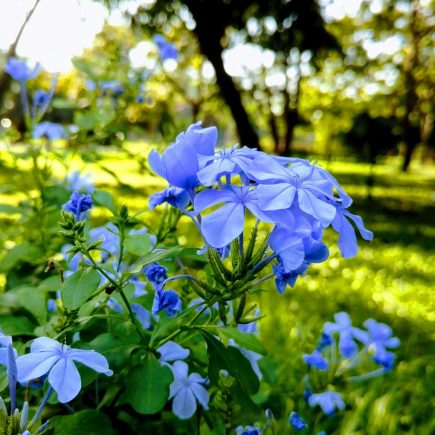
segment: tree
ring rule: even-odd
[[[275,51],[285,61],[291,48],[295,47],[301,51],[310,50],[316,51],[323,47],[336,46],[334,38],[325,30],[317,2],[313,0],[295,0],[290,2],[283,0],[266,1],[262,0],[254,2],[250,0],[168,0],[155,2],[149,6],[142,6],[132,17],[133,24],[142,27],[154,26],[161,31],[169,23],[171,18],[190,14],[193,19],[192,29],[197,38],[201,52],[206,56],[215,69],[216,79],[223,97],[230,109],[236,125],[241,143],[253,147],[260,147],[258,134],[251,121],[247,110],[242,100],[240,89],[225,69],[222,54],[230,45],[231,35],[238,32],[246,34],[246,24],[251,17],[270,18],[276,23],[276,30],[270,33],[264,29],[259,36],[255,38],[255,42]],[[298,100],[299,87],[293,97],[287,91],[284,111],[285,121],[289,126],[286,133],[286,144],[290,141],[294,126],[298,119],[296,108]]]

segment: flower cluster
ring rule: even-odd
[[[313,387],[319,390],[331,385],[339,378],[348,380],[353,382],[363,380],[389,372],[393,368],[395,355],[387,349],[396,348],[400,345],[399,339],[392,336],[392,330],[388,325],[369,319],[364,322],[365,330],[352,326],[351,320],[347,312],[339,312],[334,315],[335,322],[326,322],[324,326],[320,341],[312,353],[303,355],[303,360],[313,371],[305,379],[305,402],[312,408],[319,406],[326,416],[332,416],[338,410],[342,410],[346,407],[340,393],[330,389],[316,393],[312,392]],[[289,419],[290,425],[297,430],[302,430],[308,426],[297,413],[292,412]],[[381,367],[370,371],[366,371],[370,366],[370,360]],[[363,372],[363,374],[354,375],[355,371]],[[352,371],[352,376],[346,374]]]
[[[255,217],[258,223],[269,224],[270,230],[269,247],[277,261],[273,268],[278,291],[282,293],[287,285],[294,285],[298,276],[304,274],[310,264],[321,262],[327,259],[329,252],[322,240],[325,229],[330,226],[339,234],[338,245],[343,257],[348,258],[354,256],[358,250],[354,225],[365,240],[372,240],[373,233],[365,229],[361,218],[347,211],[352,201],[333,176],[316,164],[300,159],[278,157],[245,147],[217,148],[218,131],[215,127],[201,128],[201,122],[192,125],[183,133],[161,155],[154,149],[149,155],[149,165],[154,172],[168,181],[169,187],[161,192],[152,195],[150,199],[150,209],[164,203],[172,205],[190,217],[199,229],[207,246],[219,250],[224,249],[236,239],[243,237],[247,214]]]

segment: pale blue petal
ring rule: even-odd
[[[166,173],[166,169],[164,165],[161,157],[157,151],[153,150],[149,153],[148,158],[148,163],[153,172],[162,177],[166,179],[167,178]]]
[[[297,190],[295,186],[289,183],[278,183],[271,185],[260,185],[257,187],[257,191],[259,198],[259,206],[263,211],[288,209],[292,204]]]
[[[173,401],[173,406],[172,408],[175,415],[181,419],[188,419],[193,416],[196,410],[197,406],[195,398],[193,393],[188,387],[184,387],[178,392]]]
[[[41,337],[33,340],[31,347],[31,352],[48,352],[51,354],[61,354],[63,349],[63,345],[57,341],[53,339],[46,337]]]
[[[332,222],[332,228],[339,233],[338,244],[339,249],[343,258],[351,258],[355,256],[358,251],[358,247],[356,235],[353,226],[349,223],[340,210],[337,210],[336,215]]]
[[[190,350],[184,348],[179,344],[172,341],[169,341],[157,349],[161,356],[160,358],[160,362],[174,361],[186,359],[190,355]]]
[[[224,247],[242,233],[244,226],[244,209],[243,205],[235,203],[228,203],[217,210],[203,217],[201,225],[203,236],[210,245],[216,248],[220,248]]]
[[[109,367],[107,360],[104,356],[97,352],[93,350],[71,349],[69,355],[70,359],[80,363],[90,368],[99,373],[103,373],[108,376],[112,376],[113,372]]]
[[[81,382],[80,375],[72,360],[63,358],[54,365],[49,374],[48,381],[57,393],[59,402],[64,403],[70,402],[72,400],[79,394],[81,387]]]
[[[210,164],[206,166],[197,173],[198,178],[202,185],[207,186],[212,186],[223,174],[233,173],[236,167],[234,163],[227,159],[218,158]]]
[[[238,200],[237,196],[233,191],[226,189],[220,191],[211,189],[209,190],[204,190],[198,193],[195,197],[194,202],[194,206],[195,212],[201,212],[205,209],[213,206],[220,203],[225,202],[237,202]]]
[[[353,214],[344,209],[343,213],[346,217],[347,216],[354,221],[361,235],[361,236],[364,240],[371,241],[373,238],[373,232],[369,230],[368,230],[364,227],[362,218],[359,216]]]
[[[46,374],[60,358],[60,355],[51,355],[47,352],[37,352],[24,355],[17,358],[17,362],[18,376],[17,375],[18,382],[27,382],[40,377]]]
[[[247,171],[250,177],[256,180],[262,181],[269,180],[278,180],[289,181],[292,177],[286,169],[274,158],[266,154],[262,154],[254,159],[250,164]]]
[[[318,198],[308,189],[298,189],[298,201],[300,209],[306,213],[314,217],[319,220],[323,227],[327,227],[331,223],[334,218],[336,214],[336,208],[332,205],[325,202]]]
[[[198,383],[194,383],[190,385],[190,388],[192,392],[195,397],[205,410],[208,410],[209,396],[208,392],[207,391],[203,386]]]
[[[188,364],[183,361],[177,361],[173,364],[172,369],[173,373],[176,380],[180,380],[187,379],[188,375]]]

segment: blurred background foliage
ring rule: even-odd
[[[93,174],[98,186],[112,191],[134,211],[146,208],[148,196],[162,186],[146,167],[146,157],[151,147],[164,147],[189,124],[202,119],[205,125],[218,125],[221,145],[228,146],[236,142],[285,155],[299,155],[317,161],[333,173],[355,200],[357,211],[376,235],[373,244],[364,244],[354,260],[342,260],[333,248],[329,261],[314,268],[281,298],[267,285],[258,300],[267,317],[262,321],[261,334],[270,356],[264,364],[278,364],[273,390],[260,392],[284,429],[292,398],[302,385],[296,374],[303,371],[301,353],[310,351],[315,344],[323,322],[331,319],[334,312],[348,310],[357,326],[370,316],[391,325],[402,342],[396,370],[386,377],[347,389],[352,399],[339,430],[335,421],[330,421],[330,432],[380,434],[412,433],[425,435],[435,432],[433,415],[435,367],[433,361],[435,312],[434,281],[435,205],[434,134],[435,29],[434,0],[362,0],[356,14],[329,17],[330,0],[257,0],[167,0],[134,2],[105,0],[108,9],[124,11],[124,25],[106,24],[90,48],[74,59],[74,69],[59,76],[53,107],[46,119],[76,126],[67,142],[61,144],[50,176],[62,178],[72,169],[82,169]],[[30,250],[5,265],[10,249],[30,234],[34,223],[11,211],[33,193],[28,163],[19,153],[24,130],[17,85],[0,72],[0,134],[3,140],[0,152],[0,239],[3,269],[42,262],[38,251],[34,256]],[[152,38],[158,32],[179,49],[178,60],[161,61]],[[196,246],[188,221],[180,220],[178,241],[183,245]],[[117,82],[124,90],[115,98],[92,86],[107,81]],[[51,75],[44,71],[30,84],[33,90],[50,88]],[[152,227],[158,222],[159,214],[147,212],[141,218]],[[17,51],[13,43],[8,52],[0,53],[1,66]],[[14,159],[3,148],[13,146],[16,151]],[[105,216],[94,215],[94,220],[104,222]],[[0,274],[0,288],[4,290],[5,282]]]

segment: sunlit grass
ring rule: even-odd
[[[335,245],[336,236],[332,231],[326,234],[331,256],[324,264],[312,266],[305,277],[299,279],[294,289],[288,288],[282,297],[274,290],[273,282],[265,284],[258,300],[265,318],[261,323],[261,336],[271,356],[279,363],[278,378],[273,388],[265,394],[272,398],[278,393],[274,411],[283,431],[287,430],[285,413],[293,406],[290,397],[301,380],[287,378],[291,368],[301,366],[301,353],[311,351],[326,320],[330,320],[335,312],[346,309],[359,327],[365,319],[372,317],[390,324],[402,342],[395,371],[386,377],[348,389],[350,412],[346,413],[339,433],[389,434],[404,433],[431,434],[431,401],[435,368],[430,358],[434,348],[435,300],[433,285],[435,278],[435,255],[433,249],[435,238],[435,228],[433,218],[435,212],[434,191],[435,169],[414,164],[410,174],[399,173],[397,165],[390,162],[377,165],[374,170],[365,164],[333,161],[319,163],[332,172],[354,199],[356,211],[363,216],[366,226],[375,232],[375,240],[371,243],[361,241],[359,255],[351,260],[342,260]],[[63,180],[70,170],[77,169],[91,173],[99,188],[106,189],[115,194],[119,204],[126,204],[132,212],[146,211],[138,217],[152,229],[159,225],[159,212],[149,212],[147,204],[149,195],[165,187],[165,182],[148,171],[142,171],[139,163],[117,149],[101,147],[97,150],[103,158],[100,162],[86,162],[77,155],[63,161],[53,160],[52,178]],[[15,162],[6,152],[0,151],[0,204],[15,206],[33,194],[31,165],[24,159],[18,158]],[[199,237],[187,218],[179,223],[179,240],[183,245],[199,247]],[[8,235],[8,227],[19,219],[19,215],[0,212],[0,228]],[[137,143],[129,144],[130,151],[143,159],[151,147]],[[96,208],[91,214],[95,222],[102,223],[108,216]],[[374,176],[374,186],[369,190],[366,183],[371,171]]]

